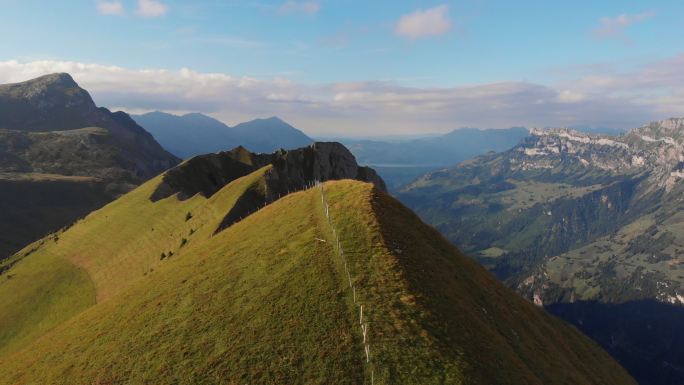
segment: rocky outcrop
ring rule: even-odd
[[[373,169],[358,165],[353,155],[342,144],[333,142],[318,142],[306,147],[289,151],[280,150],[272,154],[254,154],[241,147],[221,153],[197,156],[166,172],[161,183],[150,199],[154,201],[176,194],[181,199],[186,199],[198,193],[209,197],[233,180],[257,170],[267,165],[273,165],[266,177],[267,193],[265,198],[271,201],[292,191],[300,190],[310,182],[343,179],[354,179],[372,183],[381,190],[386,191],[384,182]]]
[[[0,85],[0,129],[31,131],[49,131],[66,130],[91,126],[97,118],[98,109],[87,91],[80,88],[68,73],[46,75],[26,82],[12,84]]]
[[[354,179],[366,182],[372,183],[381,190],[386,191],[386,187],[384,182],[373,169],[359,166],[350,151],[340,143],[332,142],[318,142],[306,147],[290,151],[281,150],[268,157],[259,159],[263,162],[265,160],[274,166],[268,178],[269,191],[274,194],[282,194],[287,191],[292,191],[298,189],[315,180],[321,181],[343,179]]]

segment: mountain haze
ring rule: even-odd
[[[180,116],[161,112],[153,112],[132,117],[148,131],[167,149],[181,158],[185,158],[206,153],[223,151],[227,149],[242,146],[253,152],[272,152],[280,148],[289,149],[297,148],[311,144],[313,140],[300,131],[278,118],[258,119],[239,124],[232,128],[213,118],[199,113],[193,113]]]
[[[499,152],[507,150],[515,145],[528,134],[528,129],[520,127],[514,127],[507,129],[486,129],[466,128],[456,129],[449,133],[433,137],[393,142],[373,140],[342,140],[359,160],[363,164],[371,165],[381,174],[392,191],[428,172],[439,168],[450,167],[460,162],[491,151]]]

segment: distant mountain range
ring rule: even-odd
[[[529,129],[522,127],[513,127],[505,129],[494,129],[460,128],[443,135],[433,135],[429,137],[407,140],[369,140],[339,139],[351,150],[361,163],[373,166],[383,177],[391,190],[395,191],[405,184],[409,183],[425,173],[442,168],[452,167],[458,163],[489,152],[499,152],[507,150],[518,144],[524,138],[528,135]],[[582,127],[576,129],[582,132],[618,134],[623,131],[617,129]]]
[[[133,119],[152,134],[160,144],[174,154],[184,159],[201,154],[223,151],[239,146],[243,146],[251,151],[265,153],[272,152],[280,148],[289,149],[298,148],[311,144],[313,140],[296,128],[276,117],[265,119],[257,119],[230,127],[211,117],[198,113],[193,113],[180,116],[161,112],[152,112],[142,115],[134,115]]]
[[[557,312],[605,345],[644,384],[684,383],[684,350],[674,343],[684,331],[684,307],[684,197],[684,119],[669,119],[651,123],[620,136],[593,135],[566,129],[533,130],[520,144],[505,152],[480,156],[451,168],[430,173],[402,189],[398,197],[469,254],[475,257],[531,301]],[[605,322],[612,314],[623,314],[620,322],[609,327]]]
[[[121,195],[139,184],[178,163],[179,159],[166,151],[142,128],[123,112],[111,112],[105,108],[97,107],[87,91],[79,87],[68,74],[52,74],[21,83],[0,85],[0,213],[0,260],[32,241],[69,223]]]
[[[341,139],[362,164],[372,165],[383,177],[388,184],[390,190],[394,190],[428,172],[440,168],[449,167],[467,159],[493,151],[497,152],[507,150],[515,145],[528,134],[528,130],[520,127],[505,129],[484,129],[466,128],[458,129],[444,135],[404,141],[389,141]]]
[[[336,143],[316,143],[305,148],[260,155],[241,149],[191,158],[65,229],[31,244],[0,264],[0,384],[229,383],[262,384],[541,384],[634,385],[633,379],[605,352],[579,331],[522,299],[385,192],[381,179],[370,169],[360,167],[346,148]]]

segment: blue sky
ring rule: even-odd
[[[0,57],[0,82],[19,81],[44,72],[65,70],[92,93],[99,104],[135,112],[157,109],[179,112],[198,110],[215,116],[231,124],[257,116],[279,115],[314,134],[409,133],[444,131],[464,126],[492,127],[581,125],[630,127],[655,119],[684,113],[682,78],[679,69],[684,62],[684,2],[678,1],[344,1],[248,1],[94,0],[51,2],[32,0],[0,0],[0,32],[4,37]]]

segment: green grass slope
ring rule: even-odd
[[[182,201],[173,196],[153,203],[149,198],[161,181],[162,176],[153,179],[125,196],[94,212],[65,231],[61,231],[28,246],[10,258],[0,262],[0,354],[13,351],[81,311],[122,291],[130,284],[146,276],[168,260],[181,256],[186,246],[210,238],[225,215],[245,192],[258,188],[263,182],[262,176],[270,167],[266,167],[250,175],[234,181],[208,199],[199,194]]]
[[[81,298],[86,305],[71,307],[38,338],[14,337],[13,348],[0,351],[0,384],[224,383],[229,384],[365,384],[405,384],[633,384],[631,378],[604,352],[577,331],[517,297],[392,198],[364,183],[345,181],[324,184],[333,223],[343,247],[355,292],[351,292],[342,257],[335,249],[332,228],[325,217],[320,191],[316,188],[286,196],[214,235],[215,226],[240,196],[259,186],[264,169],[231,183],[207,200],[199,195],[182,202],[173,197],[152,204],[140,202],[153,190],[147,185],[95,213],[53,240],[46,241],[4,273],[16,276],[0,283],[0,298],[11,296],[8,286],[32,271],[30,264],[40,265],[55,282],[66,283],[58,302]],[[358,306],[363,305],[371,362],[365,354]],[[0,319],[7,324],[5,303],[0,303]],[[174,251],[174,257],[158,260],[162,251]],[[69,291],[68,282],[81,290]]]

